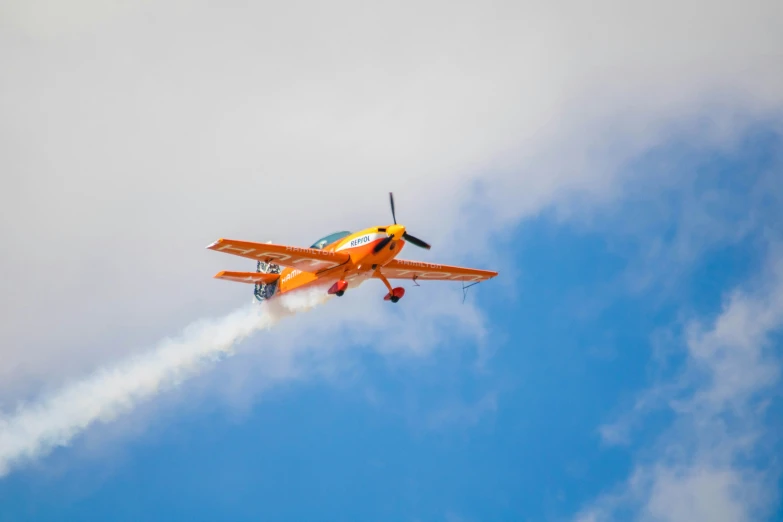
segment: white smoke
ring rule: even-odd
[[[77,435],[96,422],[109,422],[119,415],[132,409],[136,404],[178,384],[185,379],[202,371],[206,365],[232,353],[235,345],[256,331],[270,327],[283,318],[311,308],[326,301],[330,296],[321,288],[286,295],[272,301],[252,305],[219,319],[199,321],[187,326],[179,339],[165,339],[152,351],[124,360],[113,366],[100,369],[88,377],[65,387],[52,395],[29,405],[20,404],[14,414],[0,416],[0,476],[7,474],[11,467],[23,461],[45,455],[58,446],[65,446]]]

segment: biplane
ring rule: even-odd
[[[313,244],[309,248],[225,239],[220,239],[209,245],[208,249],[235,255],[257,261],[256,272],[220,271],[214,278],[256,285],[254,295],[257,300],[262,301],[299,289],[332,283],[327,293],[338,296],[370,279],[380,280],[389,291],[383,299],[396,303],[405,293],[404,287],[392,287],[390,280],[409,280],[417,284],[418,280],[453,281],[474,284],[496,277],[498,272],[400,259],[396,259],[407,242],[428,250],[430,245],[408,233],[405,227],[396,221],[393,193],[389,193],[393,224],[365,229],[354,233],[346,231],[336,232],[320,239]]]

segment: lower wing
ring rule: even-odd
[[[461,267],[420,262],[394,259],[382,267],[379,271],[388,279],[434,280],[476,282],[488,280],[498,275],[498,272]]]
[[[315,273],[342,265],[350,259],[349,255],[345,253],[291,246],[223,239],[220,239],[207,247],[208,249],[231,254],[255,260],[287,267],[297,268],[303,271]]]

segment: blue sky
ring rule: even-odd
[[[758,490],[743,491],[738,503],[754,513],[749,520],[780,520],[780,440],[781,385],[779,377],[741,397],[740,407],[767,406],[747,420],[718,408],[727,438],[703,446],[697,429],[666,401],[654,408],[632,408],[639,397],[677,382],[679,401],[710,389],[710,373],[690,380],[686,330],[694,320],[710,325],[725,309],[727,294],[751,284],[750,299],[769,286],[766,265],[775,262],[775,244],[781,240],[780,199],[783,174],[783,136],[764,123],[748,131],[734,147],[702,147],[682,136],[633,159],[625,168],[648,173],[627,187],[626,197],[601,208],[587,219],[577,216],[563,220],[546,211],[502,232],[493,246],[516,273],[470,290],[469,299],[485,318],[485,338],[445,334],[438,345],[419,357],[401,358],[375,350],[373,341],[346,346],[348,365],[330,377],[283,383],[264,391],[240,414],[211,397],[183,409],[171,404],[155,414],[135,413],[146,427],[133,437],[112,437],[110,427],[96,427],[93,434],[45,458],[48,464],[17,470],[0,481],[0,521],[13,520],[573,520],[591,513],[610,513],[618,520],[651,516],[653,492],[630,494],[629,477],[644,467],[683,458],[671,466],[687,470],[696,454],[713,452],[751,425],[757,440],[721,463],[728,469],[753,470],[764,474]],[[177,392],[187,397],[189,388],[208,382],[219,387],[258,350],[265,350],[265,331],[246,340],[248,350],[224,361]],[[765,364],[780,371],[779,319],[768,324],[769,343],[764,343]],[[632,423],[622,445],[602,439],[601,429],[624,419]],[[396,309],[389,309],[389,318],[400,321],[386,335],[408,328]],[[432,284],[408,290],[424,301]],[[365,286],[358,292],[375,297],[379,289]],[[614,491],[623,501],[605,500]],[[449,297],[461,300],[459,287]],[[86,448],[98,439],[98,451]]]

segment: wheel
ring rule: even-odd
[[[337,291],[336,294],[339,298],[339,296],[343,296],[344,294],[344,290],[339,290],[341,291]]]
[[[392,303],[397,303],[399,301],[399,297],[397,296],[391,296],[390,300],[391,300]]]

